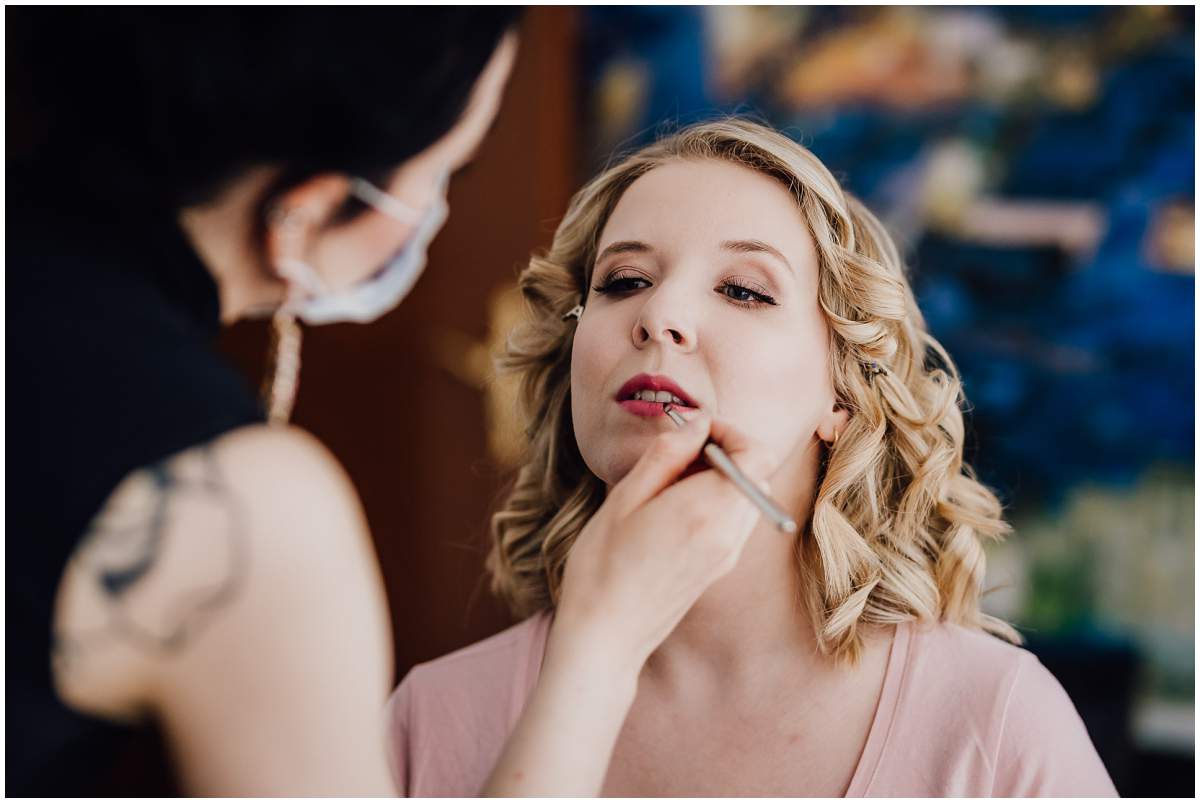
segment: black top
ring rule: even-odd
[[[53,602],[66,563],[110,493],[129,473],[263,417],[245,381],[213,349],[220,318],[216,284],[169,213],[70,207],[70,187],[56,187],[64,201],[29,201],[34,183],[9,164],[7,187],[7,363],[6,710],[6,793],[10,795],[97,794],[130,743],[147,743],[147,728],[119,726],[69,710],[53,691],[50,661]]]

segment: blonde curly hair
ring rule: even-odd
[[[512,333],[497,366],[520,377],[520,409],[529,427],[526,458],[506,499],[492,520],[493,546],[487,562],[493,589],[521,616],[555,606],[570,546],[605,498],[605,485],[586,468],[575,439],[570,411],[570,365],[574,325],[563,316],[586,297],[601,232],[624,191],[639,177],[665,163],[678,160],[724,160],[773,177],[789,189],[806,221],[819,258],[819,303],[830,329],[830,366],[837,400],[851,414],[835,450],[827,451],[808,528],[798,542],[798,566],[818,644],[825,655],[856,662],[862,650],[863,626],[895,624],[906,620],[954,622],[1020,643],[1020,637],[1009,624],[981,612],[979,604],[986,565],[982,539],[1001,539],[1008,530],[998,501],[963,461],[963,397],[957,371],[944,349],[927,331],[894,243],[876,217],[846,192],[813,153],[771,128],[741,118],[693,125],[637,151],[601,173],[574,196],[546,255],[534,255],[518,280],[531,316]]]

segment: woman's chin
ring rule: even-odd
[[[630,448],[611,453],[594,464],[589,460],[585,460],[598,478],[611,488],[622,480],[634,469],[653,439],[653,436],[643,439],[638,448]],[[696,459],[683,470],[675,482],[710,468],[702,455],[698,454]]]

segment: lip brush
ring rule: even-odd
[[[710,438],[703,449],[703,453],[711,466],[721,472],[745,494],[780,531],[787,534],[795,534],[798,529],[796,522],[750,480],[736,465],[724,450]],[[664,408],[664,413],[679,427],[683,427],[687,421],[667,404]]]

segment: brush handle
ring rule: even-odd
[[[709,441],[702,451],[711,465],[723,474],[743,492],[782,533],[795,534],[798,529],[795,521],[753,483],[737,466],[724,450],[714,442]]]
[[[757,506],[760,510],[781,532],[791,535],[799,531],[796,522],[748,478],[721,447],[710,439],[703,448],[703,452],[709,464],[725,476]],[[668,405],[664,405],[664,412],[677,426],[682,427],[687,421]]]

